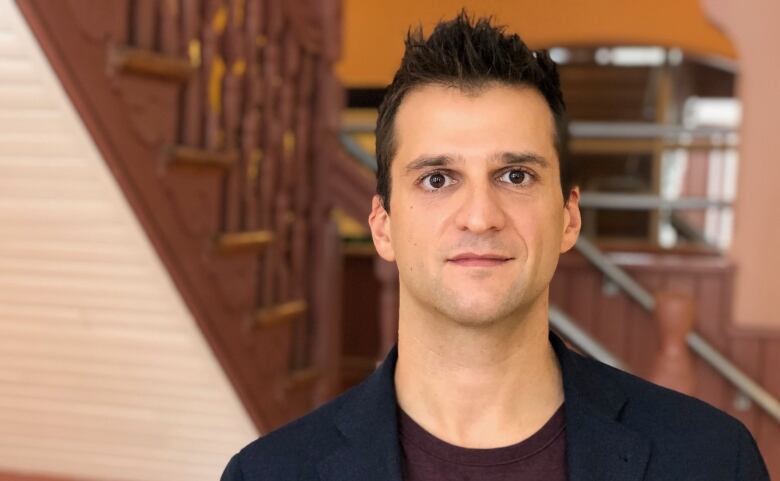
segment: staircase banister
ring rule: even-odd
[[[777,422],[780,423],[780,401],[762,387],[730,361],[708,342],[697,333],[693,331],[686,336],[686,341],[690,348],[721,375],[760,407]],[[593,244],[583,236],[577,240],[576,249],[609,279],[613,282],[631,298],[649,312],[653,312],[656,308],[656,301],[653,295],[636,281],[624,270],[612,261]]]
[[[627,366],[615,356],[610,351],[581,328],[565,313],[557,306],[550,304],[548,314],[551,325],[557,332],[585,354],[599,361],[626,372],[630,372]]]

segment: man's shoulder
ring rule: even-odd
[[[656,448],[689,450],[692,442],[708,452],[727,450],[733,452],[734,445],[729,446],[724,440],[730,439],[738,443],[753,438],[742,422],[724,411],[700,399],[653,383],[634,375],[594,360],[582,357],[582,362],[587,363],[595,374],[612,380],[625,393],[627,400],[620,414],[620,422],[629,428],[645,436],[653,441]]]
[[[327,456],[329,452],[341,444],[341,436],[334,423],[342,405],[354,395],[356,388],[352,388],[307,414],[261,436],[244,447],[230,460],[222,477],[222,481],[234,481],[256,479],[295,479],[304,470],[316,468],[312,462]]]
[[[752,480],[769,480],[767,469],[753,437],[743,423],[729,414],[701,400],[655,384],[597,361],[580,357],[580,361],[595,383],[600,383],[592,377],[600,378],[609,385],[617,386],[626,398],[618,417],[619,423],[651,443],[652,461],[648,466],[646,479],[669,479],[669,473],[675,473],[676,479],[687,479],[695,477],[705,479]]]

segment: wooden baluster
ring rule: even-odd
[[[278,121],[282,127],[282,148],[280,158],[280,188],[277,192],[276,199],[276,224],[280,239],[278,247],[282,258],[278,264],[277,279],[280,289],[279,295],[282,300],[288,300],[291,292],[289,265],[287,258],[291,225],[290,219],[291,209],[290,191],[295,188],[295,156],[297,140],[294,133],[296,85],[298,66],[299,47],[292,32],[288,29],[282,39],[282,75],[281,86],[279,90],[279,114]]]
[[[397,340],[398,328],[398,310],[399,306],[398,289],[398,270],[396,264],[388,262],[376,255],[374,267],[375,274],[380,283],[379,329],[380,333],[379,346],[378,361],[382,361]]]
[[[245,15],[244,0],[231,0],[228,16],[227,27],[223,47],[223,55],[226,65],[224,84],[223,120],[224,124],[224,150],[231,151],[239,148],[240,129],[242,112],[241,111],[246,65],[246,60],[244,52],[243,30]],[[247,157],[241,155],[237,164],[227,172],[224,184],[224,226],[226,231],[238,231],[241,227],[241,202],[245,186],[244,175],[246,171]]]
[[[340,124],[341,87],[333,76],[333,63],[335,59],[318,52],[312,59],[313,96],[310,108],[312,113],[310,152],[316,153],[316,160],[312,160],[310,167],[314,181],[308,193],[310,238],[313,239],[310,251],[312,269],[307,279],[309,291],[314,293],[312,318],[313,322],[311,345],[315,362],[327,376],[319,384],[317,393],[325,392],[336,384],[340,376],[338,369],[342,352],[340,338],[335,342],[331,336],[342,335],[342,319],[338,305],[341,301],[341,271],[334,268],[332,273],[320,267],[327,262],[339,263],[339,269],[343,268],[343,258],[331,259],[322,259],[323,252],[320,245],[330,226],[335,224],[330,217],[330,212],[333,207],[329,179],[333,172],[333,165],[338,147],[336,138]],[[332,21],[338,24],[338,17],[334,15],[323,22]],[[315,402],[321,402],[323,397],[315,397]]]
[[[296,147],[292,164],[294,188],[293,193],[293,212],[294,218],[292,232],[291,281],[293,288],[293,297],[302,297],[306,295],[307,249],[309,238],[310,213],[309,202],[309,172],[313,172],[312,166],[313,160],[309,149],[312,132],[311,126],[313,70],[313,61],[311,56],[304,53],[301,61],[297,84],[297,103],[295,117],[295,129]],[[304,359],[312,329],[312,314],[296,323],[296,337],[300,363],[307,363],[311,360]]]
[[[179,5],[178,0],[161,0],[159,4],[160,32],[160,51],[163,53],[176,56],[180,54],[181,48],[179,38],[179,26],[180,22],[179,13]]]
[[[203,92],[203,79],[201,29],[201,0],[184,0],[182,4],[182,24],[181,45],[186,51],[192,66],[196,69],[184,88],[183,97],[181,104],[181,116],[179,142],[190,147],[203,147],[203,100],[205,96]]]
[[[686,336],[693,330],[695,314],[694,301],[690,296],[674,292],[662,291],[657,293],[655,297],[656,301],[655,318],[660,340],[660,347],[651,372],[650,380],[655,383],[686,394],[693,394],[695,387],[695,378],[693,357],[686,343]]]
[[[123,0],[114,4],[117,14],[113,17],[113,21],[108,26],[110,34],[109,37],[110,41],[109,44],[115,46],[123,45],[128,46],[132,46],[132,39],[130,36],[133,28],[132,24],[134,15],[134,10],[135,6],[133,0]],[[91,29],[94,31],[94,27]]]
[[[155,41],[157,26],[156,18],[158,9],[157,6],[157,0],[135,0],[135,9],[133,13],[133,43],[135,47],[151,50],[155,49]]]
[[[260,213],[261,223],[266,229],[276,227],[275,210],[276,190],[279,186],[279,172],[283,129],[278,120],[279,89],[281,85],[280,41],[283,25],[282,11],[279,2],[269,1],[266,6],[267,43],[263,49],[263,62],[265,91],[263,115],[264,121],[264,139],[265,151],[261,173]],[[281,255],[275,243],[264,254],[262,293],[261,298],[265,304],[270,305],[278,301],[277,265]]]
[[[257,180],[263,153],[260,134],[260,113],[262,98],[262,76],[259,68],[258,59],[262,47],[261,40],[262,0],[250,0],[246,6],[246,16],[244,40],[244,48],[246,59],[245,88],[246,92],[241,132],[242,136],[241,143],[242,154],[247,161],[244,175],[246,184],[243,190],[244,195],[242,199],[243,209],[242,227],[248,231],[258,227],[257,208]]]
[[[221,46],[222,39],[227,23],[227,8],[221,0],[206,0],[206,21],[203,26],[202,32],[203,46],[202,44],[204,74],[206,86],[205,133],[205,148],[212,150],[218,150],[222,148],[224,139],[221,119],[223,108],[223,82],[226,69]]]
[[[317,273],[318,282],[313,283],[314,304],[317,308],[317,320],[312,333],[312,351],[313,363],[323,375],[317,383],[313,397],[314,406],[321,404],[337,394],[340,378],[341,368],[342,334],[341,294],[344,265],[341,240],[336,223],[332,218],[321,218],[314,220],[319,227],[313,238],[314,265],[312,271]]]
[[[279,286],[279,296],[282,301],[290,300],[294,295],[295,289],[291,266],[292,223],[294,219],[291,194],[296,188],[295,156],[298,149],[294,126],[295,120],[298,70],[299,66],[299,47],[294,36],[287,25],[282,39],[282,78],[279,93],[279,115],[278,120],[282,127],[282,147],[280,159],[280,186],[276,198],[276,224],[280,239],[278,246],[280,257],[277,267],[276,280]],[[306,365],[304,326],[299,317],[294,324],[292,366],[301,367]]]

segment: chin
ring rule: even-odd
[[[445,315],[459,325],[466,327],[480,328],[491,326],[510,316],[513,310],[510,306],[503,305],[495,300],[485,303],[475,302],[471,302],[466,305],[462,303],[454,303],[441,310]]]

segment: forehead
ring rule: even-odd
[[[516,152],[530,152],[549,159],[557,158],[554,141],[555,135],[555,125],[552,113],[543,96],[533,87],[498,85],[488,85],[481,88],[465,90],[455,87],[433,84],[415,88],[405,96],[396,115],[395,124],[396,155],[393,164],[403,170],[411,160],[421,155],[455,155],[465,158],[488,158],[497,151]]]

